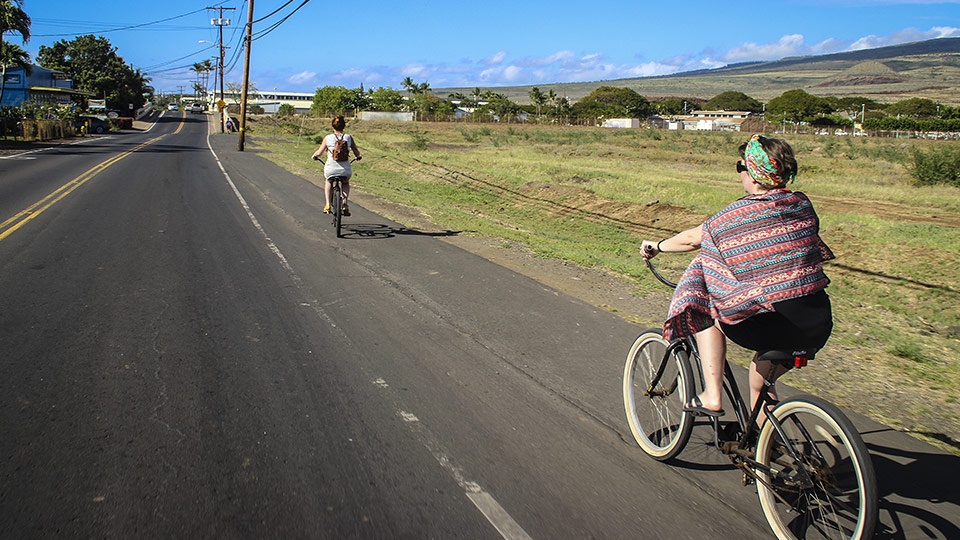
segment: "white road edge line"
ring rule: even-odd
[[[58,148],[65,145],[61,144],[62,145],[48,147],[25,151],[20,153],[6,156],[0,156],[0,159],[14,159],[31,154],[37,153],[52,149]],[[92,138],[68,143],[64,146],[69,146],[82,144],[103,139],[109,139],[113,136],[106,136],[104,137]]]
[[[252,210],[227,172],[218,156],[212,147],[210,140],[209,132],[206,138],[208,147],[224,177],[241,204],[249,219],[256,229],[264,238],[270,251],[274,253],[279,260],[282,267],[289,275],[298,288],[302,288],[302,280],[290,264],[287,259],[265,231],[252,211]],[[319,317],[335,328],[336,323],[318,304],[315,300],[311,300],[308,304]]]
[[[454,464],[435,437],[426,429],[414,414],[404,411],[398,411],[398,414],[437,461],[453,478],[465,493],[468,498],[501,535],[505,540],[531,540],[530,536],[523,529],[496,500],[477,483],[466,479],[461,468]]]
[[[207,138],[208,145],[216,161],[219,168],[254,226],[261,234],[267,242],[268,247],[279,259],[284,269],[292,275],[299,285],[300,280],[292,267],[286,258],[268,235],[261,225],[248,204],[223,166],[219,158],[213,150]]]

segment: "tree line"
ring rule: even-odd
[[[583,119],[588,123],[595,123],[604,118],[647,118],[654,115],[673,117],[690,114],[699,110],[745,111],[761,116],[770,124],[807,125],[822,128],[851,128],[858,122],[866,130],[941,131],[960,132],[960,108],[941,104],[927,98],[911,98],[886,105],[866,97],[817,97],[801,89],[791,90],[764,103],[740,91],[727,91],[708,99],[692,97],[673,97],[650,100],[630,88],[604,85],[574,103],[550,89],[546,91],[534,86],[529,92],[530,103],[519,104],[492,90],[475,88],[472,93],[451,93],[445,98],[435,95],[427,82],[416,82],[408,77],[402,81],[403,91],[387,87],[366,90],[361,86],[352,90],[342,86],[327,86],[316,89],[310,112],[316,115],[347,113],[360,110],[392,112],[414,112],[422,120],[449,119],[458,109],[476,119],[565,119]]]
[[[149,79],[142,72],[124,61],[106,38],[92,35],[83,35],[70,40],[61,40],[50,46],[40,46],[35,63],[41,67],[73,75],[74,88],[93,98],[106,100],[107,108],[120,111],[136,110],[143,106],[153,91],[148,85]],[[2,39],[5,34],[17,34],[25,45],[30,40],[32,20],[23,9],[23,0],[0,0],[0,101],[5,90],[5,74],[8,67],[24,68],[28,73],[31,68],[30,56],[21,46]],[[7,116],[20,116],[42,114],[55,114],[57,108],[31,103],[16,110],[5,106],[0,114]],[[72,100],[84,108],[86,97],[76,97]]]

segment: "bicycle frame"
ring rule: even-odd
[[[765,383],[752,409],[749,413],[729,363],[725,363],[723,379],[724,391],[732,404],[739,428],[740,435],[736,441],[724,441],[724,446],[720,445],[719,436],[720,432],[718,419],[712,419],[715,435],[715,445],[720,451],[728,456],[747,473],[746,467],[762,470],[764,473],[777,475],[778,472],[750,458],[759,430],[757,420],[762,412],[781,438],[786,441],[787,437],[780,423],[772,413],[771,407],[779,403],[769,395],[769,388],[774,382],[770,380],[779,365],[788,369],[794,367],[783,361],[771,361],[771,370],[765,378]],[[657,373],[646,393],[651,395],[659,382],[671,357],[679,349],[684,349],[688,358],[694,359],[696,370],[700,380],[700,387],[704,387],[704,376],[695,337],[686,336],[682,339],[672,341],[665,352]],[[646,263],[649,269],[660,282],[672,288],[676,288],[677,284],[667,279],[647,259]],[[792,459],[800,459],[792,444],[787,445]],[[803,484],[812,482],[804,470]],[[756,474],[750,469],[749,474],[756,479]],[[810,435],[805,433],[805,438],[810,439]],[[674,391],[676,387],[671,387],[670,392]]]

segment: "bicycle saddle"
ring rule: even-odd
[[[798,349],[796,350],[766,350],[758,351],[758,359],[766,360],[792,367],[802,367],[807,365],[807,361],[814,359],[817,349]]]

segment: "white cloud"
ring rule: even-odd
[[[723,55],[723,59],[730,63],[750,61],[775,60],[788,56],[805,54],[807,49],[804,45],[804,37],[800,34],[790,34],[782,37],[776,42],[764,44],[746,43],[732,49]]]
[[[956,37],[960,36],[960,29],[952,27],[934,27],[927,31],[923,31],[913,28],[908,28],[900,31],[888,36],[878,36],[872,35],[863,37],[857,40],[846,49],[850,51],[868,49],[926,40],[948,37]]]
[[[489,65],[494,65],[502,63],[507,54],[505,51],[499,51],[499,52],[481,61],[482,64]]]
[[[876,48],[944,37],[960,37],[960,29],[952,27],[935,27],[924,32],[913,28],[908,28],[887,36],[870,35],[859,38],[851,43],[835,38],[829,38],[811,46],[806,44],[803,34],[788,34],[773,42],[760,44],[749,42],[739,45],[720,55],[719,59],[726,63],[732,63],[754,61],[772,61],[792,56],[816,55]],[[711,65],[716,61],[710,61]]]
[[[400,68],[399,71],[400,75],[404,77],[419,78],[424,79],[428,78],[439,71],[443,71],[442,67],[420,64],[409,64]]]
[[[503,72],[503,76],[504,80],[514,82],[520,81],[523,74],[523,68],[516,66],[511,65],[504,68]]]
[[[845,43],[835,38],[829,38],[809,48],[809,52],[812,54],[828,54],[838,52],[844,50],[845,46]]]
[[[317,74],[315,72],[305,71],[289,77],[286,81],[291,84],[298,85],[306,84],[312,81]]]

